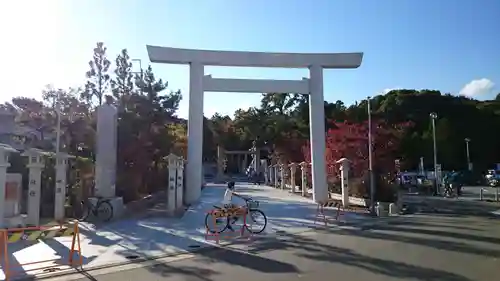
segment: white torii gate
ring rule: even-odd
[[[190,64],[189,112],[188,121],[188,147],[186,189],[185,195],[187,203],[192,203],[198,200],[201,194],[202,178],[203,116],[204,91],[221,92],[267,93],[273,92],[284,93],[300,93],[309,95],[310,139],[311,145],[313,198],[316,202],[326,200],[328,196],[326,180],[325,153],[325,130],[323,80],[323,69],[341,69],[356,68],[361,65],[363,53],[345,53],[315,54],[244,52],[182,49],[147,45],[147,49],[150,61],[154,63],[183,64]],[[273,80],[213,78],[209,75],[204,75],[204,65],[213,66],[256,67],[309,68],[310,78],[305,78],[299,81],[293,80]]]

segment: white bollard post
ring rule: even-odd
[[[183,175],[185,161],[183,157],[179,157],[177,163],[177,180],[175,196],[175,206],[176,210],[177,210],[183,207],[184,203],[183,199],[184,193],[183,195],[184,187],[184,182],[183,178],[184,174]]]
[[[5,228],[5,212],[6,200],[5,196],[6,194],[7,172],[7,168],[10,167],[9,158],[9,154],[18,152],[17,150],[8,145],[4,144],[0,144],[0,228]]]
[[[56,154],[56,162],[55,166],[56,178],[55,190],[54,213],[54,217],[56,221],[64,220],[65,216],[66,187],[67,177],[68,159],[73,158],[74,157],[65,153]]]
[[[280,186],[283,191],[285,188],[285,164],[280,164],[280,181],[281,179]]]
[[[31,226],[39,226],[40,222],[40,215],[41,193],[41,174],[44,167],[44,157],[48,154],[38,149],[29,149],[22,154],[22,156],[26,156],[28,157],[29,181],[28,193],[27,220],[27,224]]]
[[[396,203],[390,203],[389,206],[389,214],[390,216],[394,216],[398,214],[399,211],[397,207]]]
[[[349,160],[345,158],[343,158],[339,160],[335,163],[338,163],[342,166],[340,167],[341,173],[341,181],[342,199],[342,203],[344,208],[350,207],[349,206],[349,190],[348,186],[349,168]]]
[[[297,163],[293,163],[289,164],[290,170],[290,177],[291,193],[295,194],[296,190],[295,177],[297,166],[298,166]]]
[[[173,214],[175,210],[176,206],[176,189],[177,167],[177,160],[178,160],[177,156],[173,154],[168,154],[170,155],[166,156],[168,168],[169,178],[167,194],[167,212]]]
[[[308,193],[307,186],[307,171],[308,163],[306,162],[302,162],[298,164],[301,168],[301,186],[302,196],[305,197],[307,196],[307,191]]]

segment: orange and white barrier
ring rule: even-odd
[[[228,209],[213,209],[207,213],[211,218],[214,227],[217,227],[217,219],[224,219],[236,217],[243,217],[243,224],[239,231],[230,232],[220,232],[215,229],[209,229],[207,220],[205,239],[210,240],[214,239],[218,245],[221,239],[232,239],[237,238],[244,237],[247,232],[251,237],[251,231],[246,231],[247,224],[246,217],[248,213],[248,209],[244,207],[238,207],[240,208]]]
[[[73,223],[68,225],[44,226],[38,227],[31,227],[8,229],[0,229],[0,261],[5,277],[5,281],[8,281],[20,271],[32,271],[52,268],[56,266],[54,265],[37,267],[28,270],[22,267],[51,262],[56,262],[59,264],[65,264],[71,266],[82,266],[83,262],[83,258],[81,253],[79,225],[77,220]],[[68,237],[72,237],[71,247],[69,250],[69,256],[67,260],[58,259],[42,260],[33,262],[23,263],[15,266],[11,266],[8,249],[8,245],[22,240],[27,241],[32,241],[52,239],[65,236]],[[76,252],[78,256],[78,260],[73,260]]]

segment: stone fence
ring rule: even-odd
[[[298,163],[279,163],[268,166],[265,170],[265,180],[266,184],[283,190],[288,190],[292,193],[298,193],[305,197],[309,196],[309,191],[312,187],[308,179],[311,167],[311,164],[307,162],[302,162]],[[340,177],[341,185],[341,194],[333,193],[329,193],[329,198],[334,199],[341,201],[346,208],[350,204],[365,207],[369,206],[369,200],[357,197],[349,196],[349,160],[343,158],[336,162],[339,166],[341,173]]]

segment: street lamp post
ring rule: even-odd
[[[57,120],[56,135],[56,156],[58,156],[60,152],[60,148],[61,130],[61,112],[60,105],[61,107],[60,100],[60,90],[57,90],[56,105],[56,115]]]
[[[435,194],[438,195],[439,193],[438,181],[437,168],[437,153],[436,134],[436,130],[435,121],[437,118],[437,114],[433,112],[429,114],[431,115],[430,116],[432,125],[433,137],[433,147],[434,165],[435,185]]]
[[[140,72],[132,72],[135,73],[140,73],[142,78],[143,69],[142,66],[142,60],[140,59],[131,59],[132,62],[138,62],[139,64]]]
[[[143,80],[143,75],[142,60],[140,59],[131,59],[132,62],[138,62],[140,70],[141,71],[137,72],[132,71],[131,73],[136,74],[140,74],[140,80],[141,86],[140,84],[141,88],[143,87],[142,86],[144,81]],[[143,90],[141,89],[141,91]]]
[[[367,102],[368,124],[368,147],[369,169],[370,192],[371,213],[375,215],[375,186],[373,170],[372,153],[373,148],[372,147],[372,129],[371,114],[370,97],[367,97]]]
[[[472,169],[472,167],[470,159],[470,155],[469,146],[470,138],[465,138],[464,140],[466,144],[466,150],[467,164],[468,170],[471,171]]]

